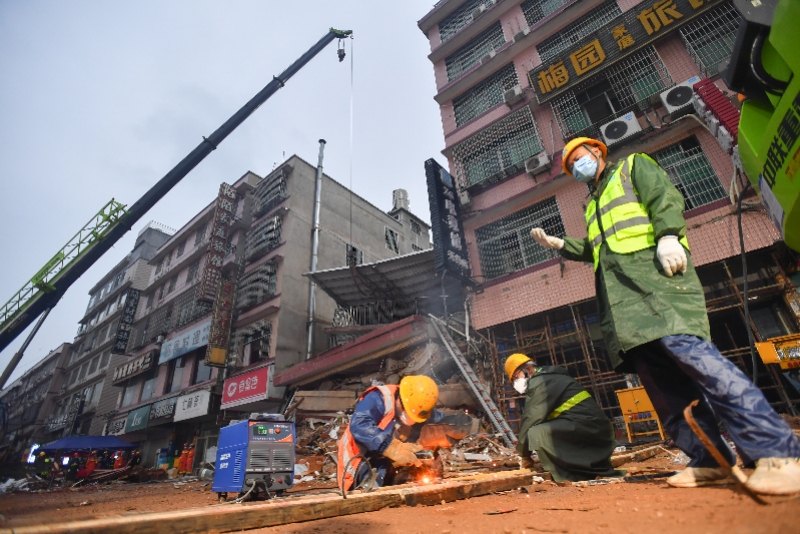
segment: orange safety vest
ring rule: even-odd
[[[347,492],[355,483],[355,475],[363,459],[353,457],[364,453],[363,448],[357,443],[350,430],[348,425],[338,443],[337,483]],[[398,389],[397,385],[372,386],[365,390],[359,398],[359,402],[369,393],[375,390],[382,392],[384,403],[384,415],[377,427],[384,431],[395,419],[395,398]],[[343,472],[349,461],[347,472]]]

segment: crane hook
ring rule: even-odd
[[[337,53],[339,61],[340,62],[341,62],[345,59],[346,55],[343,39],[341,37],[338,41],[337,48]]]

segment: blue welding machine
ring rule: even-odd
[[[260,491],[268,495],[279,495],[293,485],[296,440],[294,423],[284,420],[282,415],[253,413],[248,419],[233,422],[220,430],[216,466],[212,487],[212,491],[217,492],[221,501],[227,498],[229,492],[241,495],[251,490],[249,498],[255,498]]]

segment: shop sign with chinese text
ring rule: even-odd
[[[111,350],[111,354],[125,354],[131,329],[138,304],[140,295],[140,290],[129,288],[127,294],[123,312],[118,324],[114,343]]]
[[[175,422],[195,418],[208,414],[210,403],[210,399],[211,395],[209,390],[201,390],[178,397],[174,419]]]
[[[538,102],[543,104],[580,82],[589,78],[601,68],[607,67],[652,43],[659,38],[693,20],[699,15],[716,6],[723,3],[719,0],[658,0],[654,2],[643,2],[621,15],[583,39],[576,45],[565,50],[528,73],[530,85],[534,88]]]
[[[148,405],[131,411],[128,415],[124,433],[128,433],[146,428],[148,424],[151,405]]]
[[[170,422],[172,422],[175,413],[177,397],[173,397],[152,404],[151,407],[148,426],[154,426]]]
[[[127,418],[123,418],[112,421],[109,421],[106,425],[104,435],[119,435],[123,433],[125,429],[126,419]]]
[[[113,385],[123,381],[152,369],[155,362],[155,356],[154,351],[148,351],[147,353],[115,368],[112,380]]]
[[[163,343],[158,363],[160,365],[164,363],[188,353],[207,344],[211,322],[209,320],[178,336]]]
[[[229,344],[231,323],[233,314],[236,285],[235,280],[225,277],[220,282],[216,299],[214,303],[209,339],[204,363],[209,366],[224,367],[227,359],[227,349]]]
[[[229,229],[234,220],[237,194],[236,189],[225,183],[221,183],[220,190],[213,217],[210,237],[206,259],[198,293],[198,301],[213,302],[216,295],[221,276],[222,265],[226,254]]]
[[[451,174],[433,159],[429,159],[425,163],[433,237],[433,242],[435,258],[435,267],[438,272],[445,271],[466,281],[470,281],[470,271],[466,248],[466,244],[461,216],[461,208],[454,179]]]
[[[227,379],[224,383],[221,409],[225,409],[247,403],[267,399],[268,377],[268,367],[262,368]]]

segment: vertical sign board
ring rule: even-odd
[[[236,284],[233,279],[224,277],[219,285],[217,297],[214,303],[210,332],[204,363],[208,366],[224,367],[227,360],[227,353],[230,337],[230,330],[234,307],[234,302],[236,290]]]
[[[137,309],[140,295],[140,290],[129,288],[127,294],[123,313],[119,321],[114,343],[111,350],[111,354],[125,354],[132,325],[134,321],[134,317]]]
[[[654,2],[644,2],[620,15],[563,52],[528,73],[530,85],[534,88],[537,99],[540,104],[548,101],[595,74],[597,67],[607,67],[642,49],[664,35],[682,26],[713,7],[724,3],[719,0],[658,0]]]
[[[466,248],[466,244],[461,216],[461,208],[458,198],[455,182],[450,174],[432,158],[425,162],[425,166],[432,226],[436,268],[439,272],[443,271],[456,276],[464,281],[470,281],[470,268]]]
[[[220,190],[213,217],[209,244],[198,296],[198,301],[213,302],[216,295],[221,275],[222,265],[226,252],[229,229],[235,218],[234,208],[237,195],[236,190],[226,183],[221,183]]]
[[[176,337],[165,342],[162,345],[158,363],[160,365],[190,352],[207,344],[211,321],[207,321]]]
[[[221,409],[226,409],[248,403],[266,399],[268,388],[268,367],[264,367],[250,372],[235,376],[228,379],[224,382]]]

